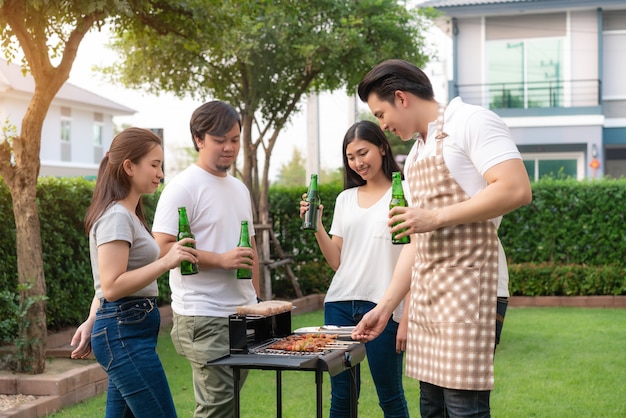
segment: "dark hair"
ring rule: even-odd
[[[222,101],[215,100],[205,103],[196,109],[191,116],[190,125],[190,129],[194,148],[199,151],[198,145],[195,139],[203,141],[206,134],[217,136],[223,136],[230,131],[235,123],[238,123],[241,131],[241,119],[237,110],[230,105]]]
[[[434,100],[434,94],[432,85],[428,77],[423,71],[413,64],[404,60],[393,59],[384,61],[376,66],[365,75],[358,86],[358,92],[359,98],[366,103],[371,94],[376,94],[380,100],[394,103],[395,92],[399,90],[409,92],[422,99],[427,100]]]
[[[94,224],[111,204],[127,197],[131,189],[131,181],[123,166],[124,161],[129,160],[137,165],[155,146],[163,146],[160,138],[150,130],[130,127],[124,130],[113,139],[110,149],[100,163],[91,203],[87,210],[85,218],[85,229],[88,234]],[[150,230],[143,213],[142,201],[140,198],[135,213],[149,232]]]
[[[364,179],[349,167],[346,151],[349,144],[356,139],[364,140],[373,144],[382,149],[385,153],[382,157],[382,169],[386,177],[391,181],[393,171],[402,172],[393,155],[389,142],[385,134],[378,124],[368,120],[363,120],[353,124],[347,131],[344,137],[343,144],[344,182],[344,189],[352,188],[366,184]]]

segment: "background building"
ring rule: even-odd
[[[464,101],[489,108],[502,116],[509,127],[522,154],[529,175],[533,180],[547,174],[571,176],[578,179],[607,175],[618,177],[626,175],[626,85],[621,74],[626,65],[626,1],[546,0],[433,0],[420,3],[421,7],[431,6],[444,13],[437,25],[452,38],[452,72],[449,84],[449,98],[460,96]]]
[[[113,116],[129,116],[136,112],[132,109],[73,85],[67,82],[60,90],[52,102],[43,125],[40,155],[41,165],[40,176],[53,176],[64,177],[81,176],[89,178],[95,178],[101,159],[109,148],[114,136]],[[23,74],[19,66],[0,59],[0,122],[4,127],[6,123],[17,127],[17,133],[21,131],[21,122],[34,92],[34,80],[30,74]]]

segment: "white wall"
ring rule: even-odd
[[[54,100],[48,111],[42,129],[40,152],[41,167],[40,176],[52,175],[57,176],[92,176],[96,174],[100,161],[94,161],[93,127],[96,112],[103,114],[103,153],[108,150],[112,141],[114,132],[113,115],[93,106],[84,106],[73,103]],[[17,128],[17,133],[21,133],[21,123],[31,98],[24,94],[3,93],[0,99],[0,122],[3,126],[6,119]],[[61,143],[60,139],[61,117],[61,107],[69,107],[71,111],[71,162],[61,162]]]
[[[571,64],[565,67],[564,80],[589,80],[589,82],[599,79],[598,68],[598,42],[597,19],[597,12],[593,11],[586,11],[582,12],[571,12],[568,16],[569,23],[568,34],[568,42],[566,42],[566,62],[569,55]],[[572,85],[571,106],[593,106],[597,105],[597,97],[591,96],[587,94],[575,94],[576,87],[583,88],[583,85]]]

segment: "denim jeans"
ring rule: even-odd
[[[379,405],[383,411],[385,417],[408,417],[409,414],[402,383],[403,353],[396,353],[396,337],[398,326],[396,322],[390,319],[384,331],[375,339],[365,344],[368,362],[379,400]],[[377,305],[368,301],[344,301],[325,303],[324,311],[325,325],[354,326],[362,319],[363,315],[372,309]],[[350,417],[350,371],[345,371],[331,378],[331,397],[330,418]],[[357,394],[360,393],[360,366],[356,365],[356,374]]]
[[[108,385],[105,417],[116,418],[144,417],[149,418],[161,417],[166,418],[176,417],[176,412],[164,370],[156,351],[157,338],[160,324],[160,317],[155,298],[123,298],[115,302],[109,302],[103,299],[97,312],[91,338],[93,352],[99,363],[108,375]]]
[[[461,417],[484,418],[490,417],[490,391],[477,391],[448,389],[425,382],[420,382],[420,410],[422,418],[438,418],[447,417],[454,418]]]

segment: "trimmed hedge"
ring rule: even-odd
[[[533,184],[533,202],[527,206],[520,208],[505,216],[499,231],[500,238],[511,263],[549,263],[557,265],[617,266],[626,268],[626,228],[624,202],[626,201],[626,179],[593,181],[557,180],[547,178]]]
[[[570,295],[626,295],[626,229],[624,206],[626,191],[626,179],[613,179],[581,181],[546,178],[533,183],[533,201],[528,205],[520,208],[504,216],[499,231],[499,235],[506,252],[510,271],[510,290],[513,295],[539,296]],[[270,204],[278,238],[285,251],[294,255],[295,264],[293,268],[301,284],[311,282],[314,289],[329,282],[333,272],[324,261],[313,236],[299,230],[297,203],[305,189],[294,190],[276,187],[270,189]],[[320,189],[324,206],[323,218],[326,228],[330,227],[335,196],[341,191],[341,184],[321,184]],[[277,272],[273,289],[277,292],[286,292],[289,297],[295,296],[283,272]]]
[[[557,265],[549,263],[532,264],[528,263],[509,264],[509,290],[511,295],[516,296],[577,296],[600,295],[626,295],[626,268],[618,266]]]
[[[500,236],[509,260],[511,294],[531,296],[550,295],[626,295],[626,240],[623,203],[626,195],[626,180],[577,181],[544,179],[533,184],[533,202],[505,216],[500,227]],[[83,230],[83,218],[90,201],[94,183],[83,179],[41,178],[38,185],[37,194],[40,210],[44,266],[47,288],[47,319],[50,330],[78,324],[86,317],[93,294],[93,283],[89,258],[88,238]],[[307,187],[290,188],[273,186],[269,194],[272,222],[276,236],[283,250],[293,258],[292,268],[304,294],[325,293],[334,273],[323,258],[313,234],[300,229],[299,202]],[[6,300],[17,290],[17,276],[14,221],[10,193],[5,183],[0,181],[0,252],[0,341],[8,341],[16,328],[11,305],[17,302],[16,295],[11,304]],[[343,189],[341,183],[320,184],[324,226],[330,228],[336,195]],[[282,267],[272,270],[272,286],[276,297],[285,298],[295,297],[295,293]],[[151,224],[161,188],[153,195],[143,197],[147,220]],[[170,303],[169,285],[166,274],[159,279],[160,303]],[[274,249],[271,258],[278,258]]]
[[[86,319],[94,292],[89,253],[88,237],[84,231],[83,218],[91,199],[94,182],[79,178],[56,178],[48,177],[39,179],[37,190],[42,241],[42,254],[47,292],[47,324],[50,329],[60,329],[67,326],[74,326]],[[4,290],[0,298],[0,341],[8,341],[7,335],[16,335],[17,327],[11,305],[19,303],[17,293],[17,259],[15,243],[15,226],[10,191],[4,182],[0,181],[0,229],[4,232],[0,237],[0,289]],[[144,196],[145,213],[151,224],[158,195]],[[160,303],[169,303],[169,287],[166,274],[159,281]]]
[[[279,186],[273,186],[270,190],[269,197],[273,230],[284,252],[290,255],[294,262],[291,267],[298,280],[303,294],[325,293],[329,285],[334,273],[323,257],[312,231],[305,231],[301,229],[302,221],[299,215],[299,203],[303,193],[307,193],[306,187],[299,188]],[[336,197],[342,191],[342,185],[338,183],[331,184],[320,184],[320,196],[323,207],[322,218],[324,226],[328,231],[332,219]],[[276,296],[284,298],[294,298],[296,294],[282,267],[272,271],[272,289]],[[274,248],[272,248],[272,259],[278,258]]]

